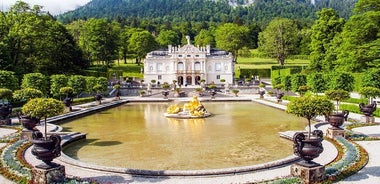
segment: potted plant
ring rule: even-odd
[[[5,122],[5,124],[11,124],[11,120],[7,117],[12,113],[12,106],[9,102],[9,101],[13,94],[11,90],[6,88],[0,88],[0,98],[1,102],[0,113],[0,120]],[[7,103],[4,102],[7,100]]]
[[[151,79],[151,83],[153,87],[155,86],[156,82],[157,81],[153,79],[152,81]]]
[[[341,89],[337,89],[339,90],[329,90],[325,92],[325,96],[330,100],[332,100],[336,101],[336,105],[335,112],[330,114],[325,114],[325,118],[326,116],[328,117],[327,119],[333,129],[341,129],[340,127],[344,122],[347,119],[349,112],[346,110],[341,111],[343,112],[339,112],[339,106],[341,101],[349,98],[350,96],[349,92]]]
[[[200,87],[196,88],[195,89],[195,90],[198,94],[198,96],[202,96],[202,91],[204,90]]]
[[[142,98],[146,93],[144,90],[140,90],[139,93],[139,94]]]
[[[96,84],[93,88],[96,92],[97,90],[97,93],[94,97],[95,99],[98,103],[99,106],[101,103],[101,99],[102,101],[103,97],[100,92],[102,88],[103,87],[99,84]]]
[[[181,92],[181,88],[175,88],[174,91],[174,97],[179,97]]]
[[[305,94],[309,89],[309,87],[305,85],[301,86],[299,86],[297,92],[299,92],[300,96],[306,95]]]
[[[120,86],[121,85],[117,84],[113,86],[114,87],[112,88],[116,90],[115,99],[120,100]]]
[[[163,95],[166,100],[168,95],[169,95],[169,91],[167,90],[171,87],[170,86],[167,82],[164,82],[161,86],[164,90],[163,92],[162,90],[162,95]]]
[[[60,88],[60,94],[66,95],[65,96],[65,97],[63,101],[64,105],[65,105],[66,109],[67,112],[71,112],[72,110],[71,104],[73,103],[73,98],[71,98],[72,95],[74,91],[75,90],[71,87],[67,87],[69,86]]]
[[[322,96],[316,96],[306,95],[295,99],[291,101],[287,107],[286,112],[296,115],[296,116],[306,118],[308,121],[308,131],[306,136],[303,132],[296,133],[293,138],[294,144],[294,154],[302,158],[304,160],[300,164],[308,167],[312,167],[318,164],[312,162],[313,159],[318,157],[323,150],[322,144],[323,136],[323,132],[320,130],[315,130],[311,133],[311,119],[315,118],[318,115],[330,114],[333,110],[334,106],[332,102],[326,98]]]
[[[224,87],[224,84],[226,80],[224,79],[220,79],[221,84],[222,82],[222,87]]]
[[[50,162],[56,157],[60,156],[61,150],[61,146],[60,144],[61,140],[61,136],[54,134],[47,138],[47,118],[58,115],[64,112],[64,107],[63,103],[58,100],[50,98],[35,98],[26,103],[22,108],[22,112],[32,117],[35,117],[39,119],[44,119],[44,135],[38,131],[34,131],[33,138],[32,142],[34,145],[32,149],[32,154],[36,156],[40,160],[44,162],[43,164],[36,166],[37,167],[46,169],[55,166]]]
[[[19,101],[22,102],[27,102],[35,98],[41,98],[43,95],[43,93],[39,90],[32,88],[23,88],[25,89],[16,90],[14,93],[14,99]],[[25,129],[30,131],[34,130],[36,125],[40,123],[40,119],[39,119],[35,117],[30,117],[29,115],[21,114],[23,113],[18,113],[18,115],[19,123],[22,124]]]
[[[262,83],[261,83],[257,86],[259,87],[258,92],[260,94],[260,98],[264,98],[265,91],[265,87],[266,85]]]
[[[207,87],[210,89],[210,92],[209,92],[211,96],[211,99],[214,99],[216,94],[216,85],[212,84]]]
[[[360,110],[365,116],[370,117],[372,116],[374,111],[376,110],[376,103],[372,101],[372,99],[380,96],[380,89],[373,87],[364,87],[359,90],[359,94],[360,94],[365,98],[369,101],[368,102],[367,104],[361,103],[359,105]]]
[[[237,98],[239,91],[238,89],[233,89],[232,91]]]

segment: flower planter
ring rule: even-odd
[[[337,129],[341,130],[340,126],[343,125],[344,121],[346,121],[348,117],[349,111],[345,110],[344,111],[332,114],[328,116],[328,121],[332,127],[332,129]]]
[[[18,114],[19,123],[23,125],[23,127],[27,129],[28,130],[35,130],[35,126],[40,123],[40,119],[37,118],[24,115]]]
[[[366,105],[362,103],[360,103],[359,106],[360,110],[365,116],[369,116],[369,117],[373,115],[373,113],[376,109],[377,106],[376,103],[368,104]]]
[[[311,135],[309,139],[304,133],[300,132],[296,133],[293,137],[294,146],[293,144],[294,152],[294,154],[302,158],[304,160],[299,163],[297,163],[306,167],[314,167],[318,165],[318,164],[312,161],[313,159],[318,157],[323,151],[322,140],[323,142],[323,132],[320,130],[314,130]]]
[[[34,146],[33,147],[31,151],[33,155],[35,155],[37,159],[38,159],[44,162],[45,163],[36,166],[36,167],[41,168],[47,169],[48,168],[54,167],[56,165],[51,161],[55,158],[60,156],[61,154],[61,138],[60,136],[55,134],[50,136],[46,139],[43,137],[41,132],[37,131],[36,130],[33,134],[33,138],[32,142]]]

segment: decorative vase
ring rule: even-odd
[[[366,116],[372,116],[373,112],[375,111],[377,106],[376,103],[369,104],[365,105],[364,103],[360,103],[359,106],[361,112]]]
[[[216,94],[216,91],[214,90],[212,90],[210,91],[211,99],[214,99]]]
[[[318,165],[320,165],[312,161],[313,159],[318,157],[323,151],[322,140],[323,142],[323,132],[320,130],[314,130],[311,134],[310,138],[305,135],[304,133],[300,132],[296,133],[293,137],[294,146],[293,144],[294,152],[294,154],[302,158],[304,160],[300,162],[298,163],[306,167],[313,167]]]
[[[22,124],[24,128],[26,128],[28,130],[33,130],[31,131],[35,130],[35,126],[40,123],[40,119],[38,118],[28,116],[24,115],[18,114],[18,118],[21,125]]]
[[[94,97],[97,102],[98,100],[98,104],[101,104],[101,101],[103,97],[101,96],[103,95],[98,94],[97,93]]]
[[[63,102],[68,112],[71,112],[72,110],[71,103],[72,105],[73,99],[68,97],[64,99]]]
[[[2,106],[1,104],[0,111],[0,118],[2,119],[6,119],[8,115],[12,113],[12,105],[8,104],[3,104]]]
[[[282,102],[282,99],[284,95],[284,92],[279,92],[281,93],[277,93],[276,98],[277,98],[277,102]]]
[[[164,96],[165,100],[169,94],[169,92],[167,91],[162,91],[162,95]]]
[[[259,90],[260,98],[264,98],[265,91],[263,90],[261,90],[260,92]]]
[[[37,131],[35,131],[32,136],[33,138],[32,142],[34,146],[33,147],[31,151],[33,155],[35,155],[37,159],[43,161],[43,164],[38,165],[35,167],[47,169],[55,166],[55,164],[51,161],[55,158],[60,156],[61,154],[61,137],[58,135],[54,134],[47,138],[43,137],[41,132]]]
[[[339,129],[341,130],[340,126],[343,125],[344,121],[348,121],[347,120],[349,113],[349,111],[345,110],[341,111],[343,112],[339,112],[329,115],[328,117],[328,121],[332,127],[332,129]]]

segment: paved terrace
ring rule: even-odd
[[[127,168],[113,168],[88,164],[70,158],[63,154],[62,156],[54,160],[54,162],[65,165],[67,176],[93,180],[103,183],[251,183],[264,181],[287,176],[290,174],[290,165],[297,159],[291,155],[286,158],[268,163],[245,167],[223,169],[219,170],[189,171],[189,173],[197,174],[202,173],[206,173],[205,175],[193,176],[176,176],[176,171],[159,171],[163,173],[167,172],[168,176],[147,176],[126,174]],[[380,161],[375,160],[380,154],[377,150],[380,145],[380,141],[363,141],[358,143],[363,146],[369,153],[370,159],[366,167],[356,174],[339,183],[380,183]],[[266,97],[265,100],[261,100],[258,95],[245,95],[243,94],[236,97],[225,95],[217,96],[215,101],[223,100],[224,101],[253,101],[282,109],[286,109],[285,102],[282,104],[274,103],[275,99]],[[337,151],[333,145],[327,141],[323,141],[324,151],[315,161],[321,164],[329,164],[337,155]],[[104,106],[112,106],[129,101],[139,102],[160,101],[168,101],[168,99],[163,99],[162,95],[156,94],[149,97],[123,97],[121,101],[104,103]],[[373,127],[364,127],[353,130],[366,134],[380,136],[380,125]],[[74,109],[82,109],[79,111],[87,111],[89,112],[99,110],[95,103],[90,103],[85,105],[75,106]],[[37,165],[42,162],[36,159],[31,153],[29,148],[25,154],[26,160],[33,165]],[[306,131],[304,130],[296,130],[294,131],[283,132],[279,135],[286,138],[291,137],[297,131]],[[0,128],[0,137],[12,133],[12,130]],[[48,131],[60,131],[59,127],[52,124],[48,124]],[[71,137],[83,138],[84,134],[78,133],[70,133],[66,136]],[[349,117],[355,119],[360,119],[361,115],[350,113]],[[0,183],[13,183],[9,181],[0,176]],[[322,125],[317,128],[325,131],[329,125]],[[209,96],[198,98],[201,100],[210,100]],[[55,118],[50,118],[50,122],[56,120]],[[71,116],[79,112],[75,110]],[[43,126],[37,127],[43,131]],[[180,100],[187,100],[185,97]],[[380,122],[376,117],[376,122]],[[63,139],[68,141],[67,137]],[[67,116],[61,118],[65,119]]]

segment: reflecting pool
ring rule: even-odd
[[[289,130],[297,130],[304,129],[306,125],[306,120],[290,115],[283,111],[252,102],[218,102],[212,103],[202,102],[208,112],[212,113],[212,116],[204,119],[172,119],[164,117],[165,109],[171,104],[163,103],[146,103],[138,104],[130,103],[72,121],[61,125],[65,131],[75,131],[88,133],[86,140],[73,143],[64,150],[65,154],[84,162],[101,165],[139,169],[162,170],[192,170],[234,167],[258,164],[283,158],[293,154],[292,142],[279,137],[278,132]]]

